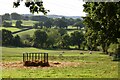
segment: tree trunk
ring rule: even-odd
[[[80,45],[78,45],[78,49],[80,49]]]
[[[102,46],[103,52],[106,54],[108,54],[108,50],[107,52],[108,48],[108,47],[107,43],[103,43]]]

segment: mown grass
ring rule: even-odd
[[[104,54],[101,54],[101,52],[95,51],[94,50],[93,54],[89,54],[88,51],[81,51],[85,54],[78,54],[81,52],[78,50],[47,50],[34,48],[30,47],[26,48],[14,48],[2,47],[2,58],[3,62],[11,62],[22,61],[22,53],[25,52],[48,52],[49,54],[49,61],[57,61],[61,63],[64,62],[76,62],[81,64],[77,66],[73,66],[57,67],[39,68],[6,68],[8,69],[4,68],[3,69],[2,77],[5,78],[117,78],[118,76],[118,62],[113,62],[109,56]],[[59,53],[63,52],[64,51],[63,57],[59,57]]]
[[[70,66],[66,67],[58,68],[53,68],[43,69],[39,68],[35,69],[36,68],[32,69],[33,68],[29,69],[3,69],[3,77],[10,78],[23,78],[27,77],[32,78],[117,78],[116,66],[113,66],[113,64],[107,63],[106,69],[105,66],[102,66],[106,63],[100,64],[101,63],[96,64],[98,63],[94,64],[84,64],[84,63],[76,67],[68,67]]]

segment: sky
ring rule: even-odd
[[[82,5],[84,4],[83,0],[42,0],[43,2],[44,7],[48,10],[49,10],[51,11],[47,14],[49,15],[53,14],[57,15],[72,16],[85,16],[85,13],[83,11],[83,7]],[[13,8],[13,2],[16,0],[0,0],[0,15],[7,13],[11,13],[16,12],[20,14],[31,14],[29,10],[29,8],[25,7],[25,6],[24,2],[21,2],[21,5],[17,8]],[[42,13],[39,13],[39,15],[42,15]]]

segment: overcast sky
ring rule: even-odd
[[[83,0],[43,0],[43,4],[46,9],[50,10],[51,11],[47,14],[63,15],[68,16],[85,16],[85,13],[83,11],[83,6],[82,5],[84,4]],[[25,7],[24,2],[22,2],[20,6],[17,8],[13,8],[13,1],[16,1],[14,0],[0,0],[0,16],[2,14],[16,12],[20,14],[31,14],[29,11],[29,9]]]

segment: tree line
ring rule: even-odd
[[[78,46],[77,49],[81,49],[82,48],[83,50],[85,45],[83,45],[84,40],[85,41],[83,32],[77,31],[72,32],[74,33],[68,34],[66,30],[62,28],[63,29],[58,29],[50,28],[52,29],[45,28],[43,29],[38,29],[35,31],[33,36],[31,36],[27,34],[26,34],[22,36],[17,35],[13,36],[11,31],[9,31],[4,29],[0,30],[2,31],[2,45],[4,46],[8,46],[23,47],[29,47],[44,48],[63,49],[70,49],[70,46]]]
[[[12,24],[11,20],[17,20],[15,24],[15,27],[20,28],[26,28],[26,26],[22,25],[22,20],[28,20],[37,21],[37,23],[34,23],[33,27],[31,24],[31,27],[36,28],[41,28],[45,27],[50,28],[55,27],[59,28],[63,28],[67,29],[69,25],[70,26],[73,26],[78,28],[76,29],[80,29],[84,27],[83,20],[80,18],[76,19],[61,17],[63,18],[49,18],[45,16],[32,16],[27,19],[23,18],[25,17],[21,15],[16,13],[11,13],[11,15],[7,13],[3,15],[2,16],[3,22],[3,26],[6,27],[11,27],[12,25]]]

